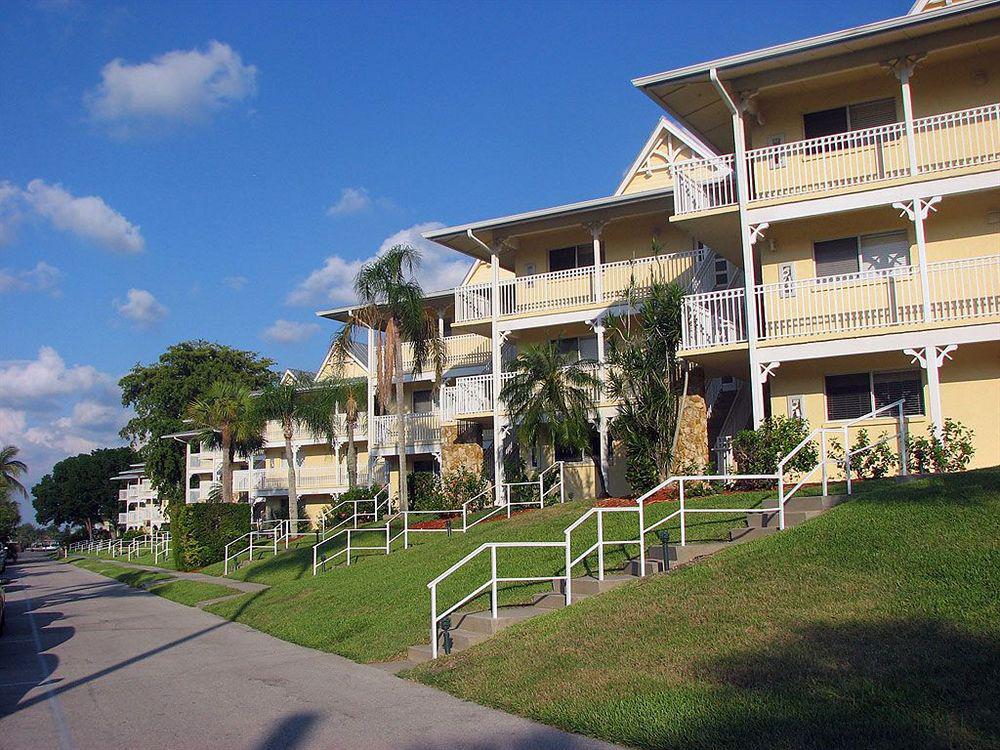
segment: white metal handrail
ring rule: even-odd
[[[748,181],[747,192],[749,201],[769,200],[846,188],[910,176],[913,169],[920,175],[1000,161],[1000,104],[992,104],[920,118],[913,121],[913,143],[909,142],[905,124],[900,122],[748,150],[746,154]],[[732,155],[683,162],[674,166],[674,187],[677,215],[737,204]]]
[[[312,547],[313,561],[313,576],[317,575],[319,569],[346,553],[347,547],[338,550],[325,557],[320,558],[320,549],[334,541],[346,535],[349,547],[350,531],[359,530],[366,528],[358,526],[362,519],[372,519],[371,523],[377,523],[380,509],[384,509],[384,516],[390,513],[392,504],[388,486],[379,490],[373,498],[353,501],[355,513],[329,529],[324,528],[321,534],[321,539]],[[373,503],[372,511],[358,511],[358,503]],[[341,503],[337,508],[347,503]]]
[[[754,290],[755,306],[760,340],[846,333],[880,327],[890,327],[1000,316],[1000,254],[927,263],[927,285],[929,296],[929,319],[923,304],[923,284],[919,267],[907,266],[757,285]],[[742,343],[748,341],[744,289],[730,289],[685,296],[682,303],[682,350]]]
[[[277,554],[279,534],[279,526],[267,531],[251,531],[239,536],[224,547],[224,575],[228,575],[229,571],[230,561],[234,561],[244,553],[249,553],[249,557],[252,561],[255,550],[271,548],[273,555]],[[233,546],[241,544],[245,540],[246,546],[234,551],[229,551]]]

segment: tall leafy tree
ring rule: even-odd
[[[221,449],[222,458],[221,481],[221,498],[223,502],[233,502],[233,464],[236,452],[251,454],[263,445],[264,422],[249,388],[239,383],[227,380],[219,380],[212,384],[203,395],[193,400],[188,406],[187,419],[203,432],[200,437],[202,442]]]
[[[612,434],[622,442],[626,456],[626,476],[633,489],[644,492],[669,476],[679,404],[681,371],[678,365],[677,350],[681,335],[681,306],[684,290],[675,284],[655,281],[642,289],[633,283],[627,291],[626,298],[631,314],[609,316],[606,320],[608,395],[619,403],[618,412],[611,425]]]
[[[11,491],[10,486],[0,485],[0,544],[8,541],[13,538],[20,522],[20,514],[18,504],[11,496]],[[2,548],[0,554],[3,554]]]
[[[296,429],[304,429],[319,434],[332,433],[331,406],[332,388],[329,392],[321,386],[301,387],[290,382],[267,386],[257,398],[257,412],[263,420],[274,420],[280,424],[283,432],[285,456],[287,466],[289,517],[293,522],[298,520],[298,498],[293,440]]]
[[[115,529],[119,509],[118,498],[119,486],[110,479],[125,470],[139,458],[130,447],[98,449],[88,454],[81,454],[62,460],[32,488],[33,502],[37,518],[41,523],[68,524],[85,528],[89,538],[93,537],[94,525],[104,521],[110,528]]]
[[[7,445],[0,448],[0,488],[6,488],[10,490],[11,494],[16,493],[27,499],[27,490],[21,482],[20,477],[27,473],[28,468],[26,464],[17,458],[20,449],[13,445]]]
[[[185,476],[185,454],[177,442],[159,439],[164,435],[191,429],[184,421],[189,404],[204,394],[214,382],[224,380],[258,391],[277,377],[269,368],[275,363],[254,353],[200,340],[172,344],[153,364],[137,364],[120,381],[123,405],[132,409],[135,415],[121,431],[121,436],[134,444],[142,445],[141,453],[146,465],[146,472],[162,495],[173,500],[182,499]]]
[[[406,426],[404,418],[403,344],[408,343],[412,350],[414,373],[421,372],[429,363],[437,376],[434,382],[439,382],[445,353],[436,318],[424,305],[422,288],[412,275],[422,260],[419,251],[409,245],[396,245],[363,266],[355,279],[354,288],[358,298],[359,307],[332,343],[339,357],[346,357],[353,341],[355,327],[360,326],[375,331],[376,377],[376,395],[383,410],[394,410],[396,416],[397,456],[400,474],[399,491],[399,509],[409,509],[406,475]]]
[[[512,364],[512,374],[502,387],[501,398],[506,404],[519,442],[528,450],[546,435],[556,445],[572,448],[588,453],[593,460],[601,497],[607,496],[606,482],[600,463],[599,451],[594,451],[592,422],[596,414],[595,394],[600,386],[600,379],[590,370],[560,351],[556,343],[528,344],[518,354]]]

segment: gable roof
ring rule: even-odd
[[[650,172],[654,169],[650,159],[654,156],[659,156],[668,166],[672,165],[675,154],[664,155],[656,150],[656,146],[666,135],[675,137],[690,148],[697,155],[705,158],[718,155],[716,151],[682,125],[673,122],[664,116],[661,116],[643,147],[633,162],[626,171],[621,182],[615,190],[614,195],[622,195],[633,178],[640,172]]]

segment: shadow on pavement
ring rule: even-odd
[[[303,746],[318,719],[318,715],[314,712],[295,712],[282,719],[261,742],[254,746],[253,750],[292,750]]]

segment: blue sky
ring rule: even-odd
[[[152,361],[169,343],[198,337],[264,352],[284,366],[316,368],[332,329],[314,310],[345,302],[356,265],[388,242],[415,237],[422,224],[457,223],[610,194],[660,114],[628,81],[635,76],[906,13],[906,1],[828,3],[775,0],[758,2],[562,3],[78,2],[74,0],[9,1],[0,5],[0,294],[5,333],[0,356],[0,441],[21,445],[34,483],[58,458],[112,442],[123,419],[114,382],[134,363]],[[466,260],[430,248],[422,278],[428,290],[459,281]]]

